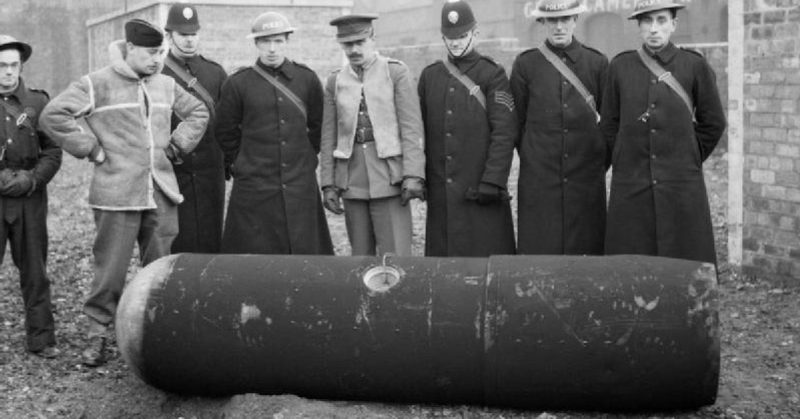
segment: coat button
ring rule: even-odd
[[[565,128],[564,130],[563,128],[563,133],[565,133],[565,134],[569,132],[569,130]]]
[[[455,89],[454,87],[450,87],[449,90],[449,92],[453,93]]]
[[[283,101],[283,98],[282,97],[278,97],[278,101],[281,102]]]
[[[656,129],[652,129],[650,130],[651,134],[655,134],[656,133]]]
[[[655,185],[659,184],[658,183],[658,180],[654,179],[653,181],[652,179],[652,184]]]
[[[286,184],[282,184],[281,187],[281,188],[285,190],[287,188]]]
[[[564,177],[566,178],[563,178],[563,183],[568,183],[568,178]]]
[[[281,125],[284,125],[285,124],[285,120],[281,119],[280,122]]]
[[[447,115],[452,115],[453,111],[451,110],[447,110]]]
[[[283,146],[287,145],[286,144],[286,141],[284,140],[279,143]]]
[[[446,158],[447,161],[452,161],[453,157],[451,155],[447,155]]]
[[[654,109],[656,107],[655,103],[651,103],[650,106],[651,109]]]
[[[563,155],[563,159],[565,160],[568,159],[569,156],[568,153],[564,153]]]
[[[563,106],[563,108],[568,108],[568,104],[566,103],[564,103]]]
[[[650,160],[654,160],[656,159],[656,155],[655,154],[651,154],[650,158],[652,159]]]
[[[451,178],[447,178],[446,182],[449,184],[452,184],[453,183],[453,179]]]
[[[657,82],[657,80],[655,79],[651,79],[651,84],[656,84]]]
[[[446,137],[451,137],[452,135],[452,133],[448,132],[444,135],[446,135]]]

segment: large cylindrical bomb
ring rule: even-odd
[[[535,409],[552,408],[620,410],[685,409],[715,403],[719,373],[719,337],[715,266],[691,261],[639,256],[591,257],[545,256],[502,256],[487,258],[399,258],[184,254],[163,258],[143,269],[125,291],[117,313],[117,334],[121,352],[134,371],[149,384],[171,392],[201,395],[225,395],[250,392],[265,394],[289,393],[312,398],[448,404],[476,404]]]

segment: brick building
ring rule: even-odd
[[[741,239],[741,261],[745,273],[773,276],[782,280],[792,280],[795,284],[800,275],[800,0],[746,0],[740,5],[742,30],[737,34],[743,46],[742,61],[733,65],[739,65],[742,72],[740,78],[743,85],[743,106],[738,111],[742,118],[743,140],[740,148],[742,169],[739,177],[732,178],[731,190],[741,195],[732,204],[732,210],[742,209],[732,221],[742,227],[731,236],[734,248]]]

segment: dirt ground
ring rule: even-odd
[[[7,254],[0,271],[0,418],[275,418],[527,418],[614,417],[619,415],[572,412],[522,412],[470,406],[422,406],[310,400],[291,395],[266,396],[244,395],[222,399],[188,398],[167,394],[143,384],[132,374],[116,352],[106,366],[94,370],[80,366],[80,357],[84,320],[81,309],[91,279],[91,247],[93,232],[91,213],[86,204],[90,165],[66,156],[63,167],[50,186],[50,247],[48,267],[52,282],[59,343],[63,355],[56,360],[43,360],[25,353],[21,301],[16,273]],[[758,278],[741,276],[723,262],[720,266],[720,319],[723,331],[721,377],[717,404],[696,411],[656,413],[628,416],[646,418],[671,417],[702,418],[800,418],[800,357],[798,353],[800,322],[800,289],[797,285],[783,286]],[[705,164],[720,260],[726,260],[725,204],[727,192],[725,155],[716,154]],[[348,250],[342,218],[332,218],[331,223],[337,254],[346,254]],[[424,206],[415,207],[415,253],[421,254]],[[132,263],[131,276],[138,269]]]

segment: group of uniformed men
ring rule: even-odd
[[[715,262],[716,256],[702,167],[726,127],[713,71],[701,55],[670,43],[683,4],[666,0],[637,0],[631,19],[636,19],[644,46],[622,53],[611,61],[573,37],[578,17],[586,8],[580,0],[539,0],[534,15],[546,30],[546,42],[517,56],[509,78],[501,65],[476,51],[479,28],[469,4],[459,0],[444,4],[440,23],[448,58],[425,67],[416,86],[406,64],[377,53],[372,15],[345,15],[330,22],[349,63],[322,82],[311,69],[284,56],[293,29],[285,16],[270,11],[255,18],[251,35],[259,54],[255,63],[228,76],[222,67],[198,54],[199,23],[195,6],[178,3],[170,9],[165,29],[170,51],[164,57],[164,31],[138,18],[126,23],[126,39],[110,45],[111,65],[85,76],[48,103],[46,93],[27,88],[18,75],[32,48],[6,35],[0,36],[1,138],[9,139],[0,146],[0,256],[9,240],[13,259],[20,272],[26,316],[27,350],[44,358],[57,357],[47,275],[46,185],[59,168],[62,150],[96,164],[89,195],[97,231],[93,250],[95,275],[84,310],[90,322],[83,362],[92,367],[105,362],[107,328],[113,320],[134,245],[138,242],[143,265],[172,252],[295,254],[334,254],[323,207],[344,217],[353,255],[411,254],[412,222],[409,200],[427,200],[425,256],[486,256],[494,254],[645,254]],[[518,237],[515,241],[507,184],[514,150],[520,155]],[[225,180],[233,178],[233,185],[223,232]],[[610,202],[606,203],[606,171],[613,167]]]

